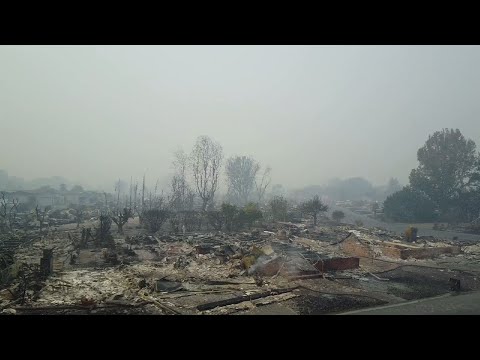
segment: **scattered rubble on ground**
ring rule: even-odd
[[[320,225],[316,227],[299,224],[280,222],[246,232],[214,232],[171,234],[138,234],[133,226],[125,236],[117,236],[105,246],[92,243],[79,246],[80,230],[61,230],[18,248],[14,256],[16,263],[28,264],[32,267],[29,271],[18,269],[24,275],[11,282],[7,288],[0,291],[0,314],[126,313],[147,314],[222,314],[247,313],[253,309],[279,303],[297,313],[328,313],[360,307],[408,300],[421,286],[429,288],[418,293],[432,294],[477,289],[478,269],[461,270],[463,259],[480,259],[480,245],[457,246],[453,242],[419,236],[413,242],[407,243],[400,237],[381,229],[371,229],[350,225]],[[454,268],[442,267],[440,263],[450,258]],[[431,276],[435,281],[425,282],[425,276]]]

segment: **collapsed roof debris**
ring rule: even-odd
[[[268,224],[248,232],[187,232],[179,234],[145,234],[139,231],[135,219],[126,225],[125,235],[103,243],[86,237],[86,232],[79,229],[65,228],[23,245],[14,251],[13,264],[30,264],[30,271],[10,268],[17,275],[0,293],[0,313],[5,314],[173,314],[248,314],[258,307],[284,308],[286,313],[332,313],[372,305],[401,302],[419,296],[479,289],[477,279],[479,268],[463,265],[462,260],[480,257],[479,245],[460,246],[433,238],[418,237],[414,243],[407,243],[400,237],[381,229],[368,229],[351,225],[320,225],[316,227],[284,222]]]

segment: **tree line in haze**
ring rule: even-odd
[[[399,191],[389,196],[384,203],[384,213],[386,217],[394,221],[405,222],[425,222],[438,221],[455,223],[464,222],[471,222],[479,218],[480,214],[480,155],[473,140],[465,138],[459,129],[443,129],[430,135],[426,142],[417,152],[418,167],[410,172],[409,184]]]

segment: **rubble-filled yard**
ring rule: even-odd
[[[407,243],[401,238],[383,230],[362,228],[351,225],[322,225],[314,227],[303,224],[276,223],[246,232],[229,233],[217,232],[148,235],[133,221],[125,225],[125,234],[114,236],[113,243],[106,247],[87,241],[80,248],[77,243],[82,236],[79,229],[59,226],[57,231],[18,248],[14,256],[16,263],[24,264],[13,281],[0,291],[0,313],[5,314],[187,314],[333,314],[365,307],[396,303],[453,292],[479,290],[480,246],[475,244],[460,246],[451,241],[418,237],[415,243]],[[48,276],[34,277],[27,267],[39,265]]]

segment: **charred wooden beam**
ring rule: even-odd
[[[249,301],[269,296],[290,292],[296,289],[298,287],[292,287],[294,288],[278,289],[269,291],[255,294],[242,296],[224,300],[207,303],[196,306],[199,311],[209,310],[214,308],[219,307],[240,303],[245,301]]]

